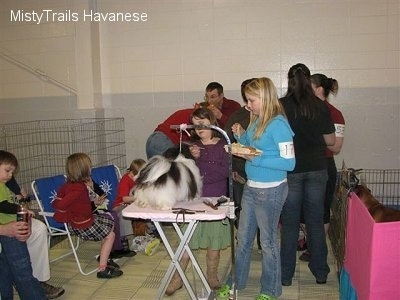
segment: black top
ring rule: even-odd
[[[295,169],[291,173],[297,173],[321,170],[327,168],[325,152],[327,146],[323,137],[323,134],[330,134],[335,132],[335,128],[331,118],[330,112],[324,102],[315,97],[315,103],[320,113],[316,115],[314,119],[308,119],[302,116],[298,112],[296,115],[296,107],[294,99],[291,97],[283,97],[280,100],[284,108],[290,125],[295,134],[294,139],[294,145],[296,161]]]
[[[243,106],[238,110],[232,113],[232,114],[227,121],[225,126],[225,130],[229,138],[231,143],[235,143],[236,141],[233,135],[232,130],[231,128],[233,124],[238,123],[246,130],[249,124],[250,120],[250,111],[249,111]],[[245,164],[246,160],[243,158],[237,156],[233,156],[232,159],[232,170],[238,172],[241,177],[246,178],[245,168]]]

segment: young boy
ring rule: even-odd
[[[48,299],[53,299],[60,296],[64,293],[64,289],[60,287],[55,287],[47,283],[50,278],[50,268],[49,263],[48,248],[42,246],[47,244],[47,229],[43,222],[33,218],[30,218],[29,230],[31,234],[24,240],[19,239],[16,235],[0,236],[0,242],[2,246],[1,258],[1,262],[7,262],[8,269],[15,278],[7,278],[7,275],[1,267],[0,282],[0,291],[4,298],[10,291],[7,285],[11,283],[15,284],[19,293],[29,293],[29,289],[25,286],[30,284],[33,288],[31,297],[37,295],[38,299],[43,299],[36,293],[40,291],[45,293],[44,297]],[[5,184],[13,178],[14,171],[19,167],[16,157],[11,153],[0,149],[0,225],[7,225],[16,221],[16,214],[18,205],[14,202],[15,196]],[[21,264],[24,265],[28,260],[30,269],[24,269],[24,277],[15,275],[20,273]],[[25,257],[26,253],[30,254],[24,259],[19,258],[19,256]],[[30,217],[34,216],[34,212],[29,211]],[[29,281],[26,284],[25,280]]]

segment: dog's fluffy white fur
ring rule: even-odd
[[[157,209],[168,210],[174,207],[176,202],[186,201],[190,201],[196,198],[201,194],[202,186],[202,181],[199,169],[192,159],[188,159],[179,154],[175,160],[171,160],[159,155],[151,158],[148,162],[139,172],[135,177],[136,187],[134,195],[135,202],[138,206],[145,207],[150,206]]]

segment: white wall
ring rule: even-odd
[[[353,1],[349,0],[198,0],[177,1],[169,0],[97,0],[74,0],[46,1],[0,0],[0,118],[2,123],[38,119],[94,116],[125,117],[126,130],[127,160],[145,156],[144,146],[147,137],[162,120],[177,109],[191,106],[202,98],[205,86],[211,81],[218,81],[224,86],[226,96],[241,102],[239,90],[241,81],[250,77],[267,76],[274,80],[282,96],[286,89],[286,74],[290,66],[302,61],[314,72],[321,72],[338,80],[340,87],[338,96],[330,101],[343,112],[347,123],[345,142],[342,152],[337,158],[338,166],[344,158],[347,165],[358,168],[400,168],[399,114],[400,110],[400,20],[400,0]],[[27,21],[17,22],[10,20],[10,11],[19,9],[29,12],[50,9],[58,13],[77,12],[80,21],[57,20],[36,24]],[[147,13],[147,22],[83,22],[83,11],[96,11],[104,12]],[[34,70],[39,69],[62,84],[61,88],[42,80],[28,72],[15,62],[20,62]],[[12,57],[15,61],[10,63],[7,57]]]

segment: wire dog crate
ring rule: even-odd
[[[91,158],[94,166],[98,166],[110,164],[114,164],[121,168],[126,167],[125,131],[123,118],[93,118],[89,119],[77,119],[45,120],[13,123],[7,124],[0,124],[0,148],[12,152],[17,158],[19,162],[19,171],[16,176],[20,185],[27,189],[30,185],[31,181],[37,178],[55,175],[65,173],[65,160],[71,153],[82,152],[87,153]]]
[[[361,184],[365,185],[369,188],[376,199],[384,205],[396,209],[400,209],[400,170],[396,169],[381,170],[377,169],[363,169],[358,176]]]
[[[331,243],[333,253],[336,259],[339,272],[344,263],[345,255],[345,246],[347,219],[348,194],[351,190],[352,183],[351,180],[351,174],[349,174],[355,170],[345,168],[338,173],[337,189],[335,195],[335,200],[332,206],[332,214],[329,232],[329,236]],[[367,186],[376,199],[380,201],[384,205],[396,209],[400,209],[400,169],[390,169],[386,170],[382,169],[362,169],[354,172],[360,183]]]

